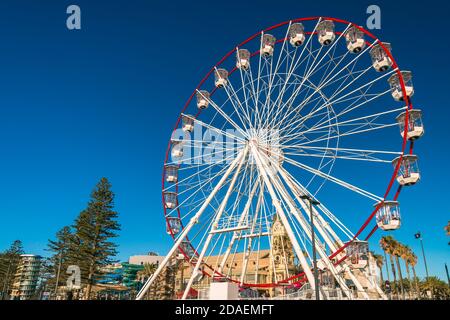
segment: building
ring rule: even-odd
[[[163,256],[159,256],[151,252],[149,254],[145,255],[138,255],[130,256],[129,259],[128,263],[134,265],[154,264],[158,264],[163,261],[165,257]]]
[[[272,245],[273,267],[269,269],[269,280],[273,282],[278,282],[288,278],[296,273],[296,270],[294,262],[294,254],[292,245],[284,226],[277,215],[275,215],[272,227]],[[282,287],[277,287],[270,290],[270,295],[273,296],[284,294]]]
[[[37,255],[28,254],[20,255],[20,260],[15,274],[11,293],[10,295],[12,300],[28,300],[33,298],[35,294],[39,278],[41,262],[41,257]]]

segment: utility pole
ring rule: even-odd
[[[304,196],[299,197],[304,200],[308,200],[309,202],[310,219],[311,235],[312,246],[313,264],[314,277],[315,289],[315,294],[316,300],[320,300],[320,291],[319,287],[318,270],[317,265],[316,248],[315,241],[314,218],[312,206],[321,204],[318,201],[307,195],[302,195]]]

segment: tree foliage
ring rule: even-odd
[[[74,261],[80,267],[82,283],[86,284],[86,297],[89,299],[93,283],[101,279],[102,273],[102,268],[109,264],[116,262],[112,259],[117,253],[117,244],[111,240],[117,236],[117,231],[121,230],[118,221],[117,223],[118,213],[114,210],[114,194],[111,190],[111,185],[106,178],[102,178],[91,194],[91,199],[88,203],[87,208],[81,212],[77,218],[73,227],[74,231],[74,237],[70,252],[70,260]]]
[[[5,299],[12,286],[14,280],[14,276],[16,272],[20,259],[20,255],[24,253],[22,242],[19,240],[15,240],[8,249],[1,253],[0,254],[0,291],[2,299]]]
[[[48,239],[48,246],[47,251],[53,253],[49,259],[49,263],[46,271],[52,275],[52,277],[48,279],[47,288],[53,291],[56,289],[56,286],[63,286],[66,282],[68,276],[65,271],[71,263],[71,252],[77,250],[77,247],[74,247],[74,236],[72,230],[70,226],[66,226],[57,231],[55,236],[55,240]]]

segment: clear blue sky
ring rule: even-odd
[[[426,134],[417,146],[423,178],[418,185],[402,194],[400,199],[404,216],[403,228],[394,234],[397,239],[410,245],[419,255],[419,244],[412,235],[418,230],[422,231],[428,256],[430,272],[444,278],[444,262],[450,263],[450,247],[443,229],[450,217],[449,192],[450,175],[448,165],[450,143],[448,137],[450,110],[448,106],[450,44],[446,37],[448,4],[429,1],[425,7],[409,1],[257,1],[258,5],[243,1],[185,1],[111,0],[106,1],[60,0],[5,0],[0,2],[0,215],[0,250],[4,249],[15,239],[22,239],[27,252],[43,254],[47,241],[61,227],[70,223],[85,206],[92,189],[101,176],[108,177],[113,185],[122,228],[119,239],[120,259],[125,260],[129,255],[157,251],[163,255],[172,243],[165,233],[160,196],[161,169],[167,142],[178,113],[195,86],[212,65],[239,42],[261,29],[292,18],[323,15],[346,19],[364,25],[367,17],[365,12],[368,4],[379,4],[382,11],[382,29],[373,32],[380,38],[393,44],[395,57],[400,66],[414,70],[415,104],[425,111]],[[69,4],[78,4],[82,11],[82,31],[70,31],[65,28],[66,9]],[[377,242],[382,233],[378,232],[372,239],[372,247],[378,249]],[[418,267],[419,276],[425,274],[421,260]]]

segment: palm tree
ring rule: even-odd
[[[387,259],[387,254],[385,250],[383,248],[384,260],[386,263],[385,262],[386,273],[387,279],[390,283],[389,267],[387,266],[389,265]],[[381,241],[380,242],[381,244]]]
[[[425,280],[421,282],[420,287],[423,296],[429,297],[429,293],[431,293],[431,297],[432,299],[443,300],[449,299],[450,295],[450,289],[448,286],[448,284],[442,281],[438,278],[433,276],[425,279]]]
[[[389,257],[390,262],[391,266],[392,274],[393,274],[394,284],[396,283],[396,273],[394,264],[393,259],[393,242],[395,241],[392,236],[383,236],[380,241],[380,245],[383,250]]]
[[[156,264],[145,263],[144,262],[143,269],[137,272],[137,278],[143,281],[147,280],[156,270],[157,266]]]
[[[373,252],[371,252],[372,255],[375,260],[376,264],[379,269],[380,273],[380,283],[381,287],[383,287],[384,281],[383,277],[383,273],[382,268],[384,263],[384,259],[382,255],[377,254]]]
[[[147,279],[151,277],[157,269],[158,265],[154,263],[150,264],[151,263],[145,263],[144,262],[143,269],[137,272],[137,277],[138,281],[145,283]],[[156,297],[157,285],[153,285],[153,297]],[[149,291],[147,291],[147,300],[149,297]]]
[[[409,262],[409,258],[411,253],[411,249],[406,245],[401,244],[401,251],[400,249],[401,256],[400,254],[401,259],[403,259],[405,266],[407,274],[408,280],[408,297],[411,298],[411,290],[412,284],[410,275]]]
[[[413,271],[413,275],[415,284],[415,288],[417,296],[418,298],[419,296],[419,288],[418,279],[416,275],[415,267],[417,263],[418,258],[417,257],[411,249],[409,257],[409,263],[411,266]]]
[[[399,258],[401,256],[402,252],[402,244],[397,241],[393,239],[393,243],[392,248],[393,246],[392,253],[394,255],[396,264],[400,279],[400,287],[403,300],[405,299],[405,295],[403,283],[403,278],[402,274],[401,269]]]

